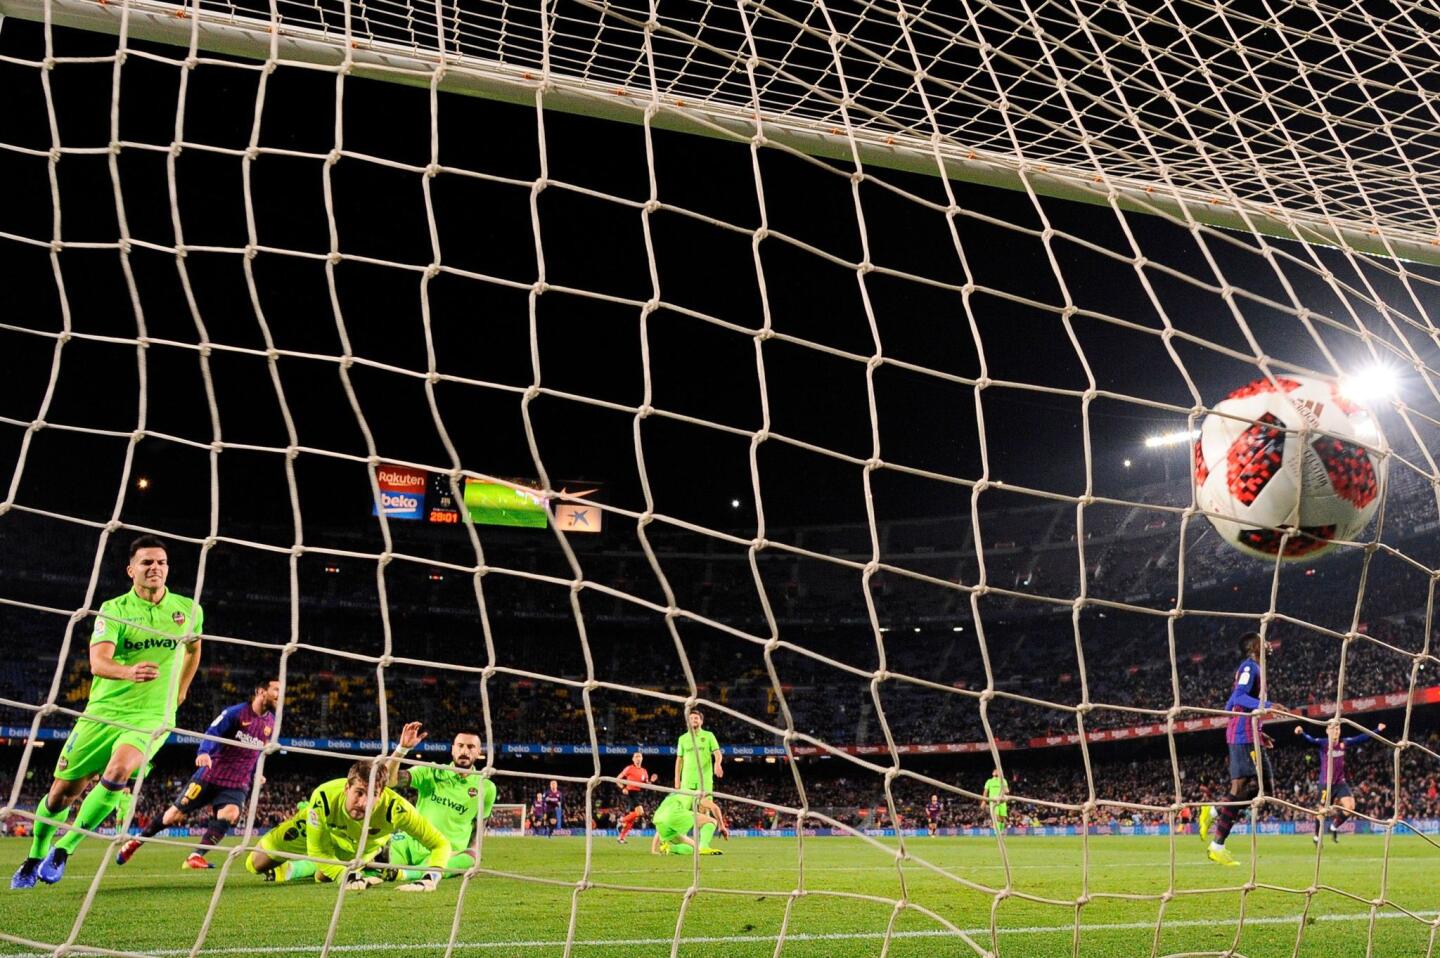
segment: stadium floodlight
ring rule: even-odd
[[[1392,398],[1398,390],[1399,378],[1395,370],[1383,363],[1375,363],[1340,379],[1339,388],[1340,393],[1344,398],[1362,403]]]
[[[1149,436],[1144,441],[1144,445],[1147,449],[1162,448],[1185,444],[1199,438],[1201,432],[1197,429],[1185,429]]]

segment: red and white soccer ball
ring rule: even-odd
[[[1384,493],[1385,459],[1372,450],[1383,445],[1376,421],[1362,408],[1344,398],[1334,383],[1300,376],[1277,376],[1274,382],[1263,378],[1234,391],[1204,419],[1195,446],[1195,480],[1198,506],[1206,512],[1220,537],[1240,551],[1262,558],[1274,558],[1284,546],[1284,559],[1310,559],[1331,550],[1335,540],[1355,540],[1371,520]]]

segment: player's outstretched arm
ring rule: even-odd
[[[428,732],[423,731],[423,724],[417,721],[405,724],[402,729],[399,743],[386,762],[387,786],[391,788],[409,786],[411,777],[409,771],[400,768],[400,762],[411,750],[428,736]]]
[[[331,882],[343,880],[347,869],[338,860],[341,856],[331,836],[322,811],[323,805],[320,799],[320,791],[318,788],[312,795],[308,811],[306,834],[306,854],[316,860],[315,882]],[[347,890],[362,890],[350,888],[351,883],[347,882]]]

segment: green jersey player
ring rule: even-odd
[[[714,778],[723,778],[722,755],[720,746],[714,734],[703,728],[704,714],[697,708],[688,713],[688,729],[678,738],[674,785],[675,790],[700,791],[707,793],[713,792]]]
[[[678,792],[668,795],[658,806],[652,818],[655,834],[652,839],[651,854],[693,855],[697,852],[703,855],[723,855],[722,850],[711,848],[711,839],[718,829],[724,829],[723,819],[717,806],[709,798],[702,798],[697,801],[694,795]],[[689,834],[698,828],[700,839],[698,843]]]
[[[96,829],[115,811],[135,774],[163,743],[173,727],[177,705],[185,699],[199,663],[203,613],[198,603],[167,590],[168,556],[164,542],[152,536],[142,536],[131,542],[127,570],[133,589],[101,604],[89,644],[89,662],[93,679],[88,702],[59,755],[50,791],[37,807],[30,853],[12,878],[11,889],[32,888],[37,880],[52,884],[62,879],[68,858],[88,832]],[[68,818],[71,806],[98,776],[99,783],[82,802],[72,829],[51,847],[56,830]]]
[[[404,725],[398,746],[388,764],[390,787],[413,787],[418,795],[414,807],[420,815],[448,840],[453,854],[446,864],[446,877],[454,877],[473,866],[472,837],[478,825],[488,818],[496,798],[496,786],[489,778],[471,771],[481,756],[481,742],[478,735],[469,732],[457,734],[451,745],[452,765],[446,769],[417,764],[407,769],[400,769],[400,760],[427,736],[418,721]],[[425,862],[428,850],[410,834],[400,834],[391,844],[388,855],[390,864],[398,866],[418,866]],[[424,873],[410,868],[400,868],[398,877],[406,881],[420,880]]]
[[[995,767],[992,777],[985,782],[982,802],[990,807],[992,823],[998,833],[1004,833],[1008,817],[1008,805],[1005,800],[1008,796],[1008,783],[1003,776],[1001,769]]]
[[[346,890],[361,891],[382,879],[362,872],[348,872],[344,862],[353,859],[372,861],[401,830],[426,849],[425,871],[418,880],[399,886],[400,891],[434,891],[439,879],[439,870],[450,858],[451,846],[438,831],[423,819],[408,801],[384,785],[386,769],[368,760],[354,763],[345,778],[329,781],[315,788],[307,804],[298,809],[295,816],[268,832],[246,861],[247,870],[277,881],[296,881],[312,877],[317,882],[343,881]],[[313,860],[290,860],[286,867],[288,857],[302,855]],[[359,847],[362,830],[366,833],[363,850]],[[372,799],[371,778],[376,782]]]

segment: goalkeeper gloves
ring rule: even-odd
[[[382,883],[383,879],[377,875],[369,874],[357,873],[352,873],[348,876],[344,886],[346,891],[363,891],[369,887]]]

